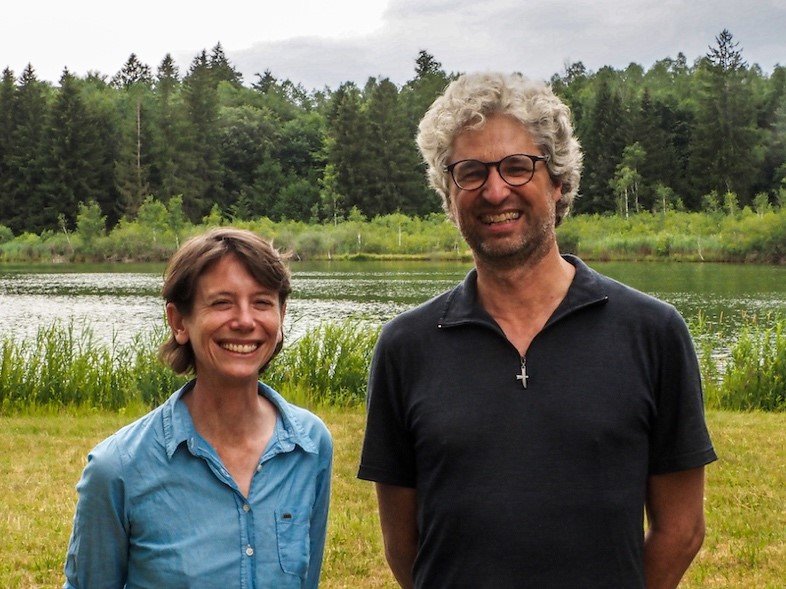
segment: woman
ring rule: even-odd
[[[317,588],[326,531],[333,444],[325,425],[315,415],[287,403],[276,391],[258,381],[259,374],[282,347],[284,317],[290,286],[289,273],[276,249],[251,232],[222,227],[187,241],[171,260],[165,274],[163,293],[171,336],[161,347],[160,356],[176,373],[194,373],[196,377],[172,395],[164,404],[105,440],[92,451],[77,489],[79,496],[66,565],[66,588],[92,589],[96,587],[159,588]]]

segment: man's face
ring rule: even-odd
[[[537,262],[554,246],[555,206],[561,195],[561,184],[552,182],[544,162],[537,162],[532,180],[522,186],[510,186],[501,178],[497,169],[492,166],[485,184],[477,190],[462,190],[451,181],[451,209],[462,235],[472,250],[477,262],[503,267],[517,266],[523,262]],[[481,129],[464,131],[454,139],[449,163],[472,158],[483,162],[496,161],[513,154],[543,155],[540,149],[535,145],[525,127],[515,119],[502,115],[491,115]]]

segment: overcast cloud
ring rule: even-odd
[[[10,65],[18,74],[29,60],[43,79],[56,80],[64,66],[83,76],[89,68],[112,76],[132,51],[155,68],[168,51],[175,57],[184,73],[194,55],[219,41],[248,84],[268,68],[279,79],[287,78],[308,88],[336,87],[347,80],[363,84],[369,76],[387,77],[400,85],[414,76],[414,62],[419,50],[428,50],[448,73],[485,69],[514,70],[544,80],[564,70],[565,64],[581,60],[592,72],[605,65],[623,69],[632,61],[647,68],[658,60],[684,53],[690,63],[705,53],[721,30],[728,28],[740,44],[745,59],[768,72],[778,63],[786,65],[786,0],[754,0],[744,3],[737,0],[617,0],[532,2],[509,0],[368,0],[361,4],[352,0],[294,0],[249,4],[233,0],[223,0],[221,13],[215,14],[215,4],[200,1],[159,3],[143,0],[125,7],[123,17],[111,15],[112,4],[87,0],[52,4],[54,10],[67,11],[58,16],[38,9],[41,2],[14,3],[8,8],[29,27],[3,24],[0,30],[0,66]],[[41,28],[42,21],[51,23],[52,29]]]

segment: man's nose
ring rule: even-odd
[[[498,170],[495,166],[490,166],[488,176],[481,190],[482,197],[492,204],[498,204],[506,199],[510,192],[510,185],[505,182],[501,176]]]

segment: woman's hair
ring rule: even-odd
[[[165,271],[162,295],[166,303],[173,303],[180,315],[187,316],[192,312],[198,280],[204,273],[220,260],[230,255],[236,257],[245,267],[251,276],[262,286],[277,292],[282,309],[291,291],[290,273],[284,261],[284,256],[267,241],[250,231],[233,228],[217,228],[192,238],[185,242],[171,258]],[[190,342],[180,345],[171,332],[169,338],[159,347],[159,358],[177,374],[195,373],[195,358]],[[279,353],[283,345],[283,338],[277,345],[269,361]]]
[[[482,128],[488,115],[498,114],[513,117],[524,125],[534,142],[549,158],[547,165],[552,180],[562,182],[562,195],[556,206],[556,225],[567,214],[578,189],[582,165],[582,155],[579,143],[573,135],[570,110],[545,84],[529,80],[521,75],[488,72],[463,75],[448,85],[444,93],[434,101],[420,122],[417,144],[428,167],[427,175],[430,185],[441,195],[445,212],[452,218],[450,198],[450,175],[444,168],[448,161],[455,138],[465,130]]]

